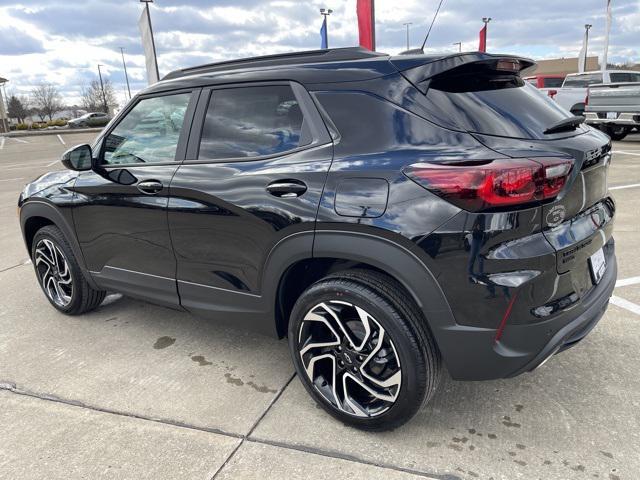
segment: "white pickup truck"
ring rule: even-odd
[[[562,86],[553,97],[557,103],[575,115],[584,115],[588,92],[588,87],[591,85],[630,82],[640,82],[640,72],[627,70],[603,70],[571,74],[567,75]]]
[[[589,100],[585,110],[586,122],[604,131],[614,140],[621,140],[632,131],[640,128],[640,82],[633,83],[614,83],[589,86],[588,95]]]

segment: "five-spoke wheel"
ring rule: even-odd
[[[296,371],[306,389],[326,411],[346,423],[367,430],[383,430],[397,427],[412,417],[436,389],[440,368],[439,354],[418,309],[399,284],[382,273],[363,270],[350,270],[330,275],[315,283],[302,293],[292,310],[289,326],[289,343]]]
[[[395,402],[401,387],[401,370],[399,358],[393,343],[380,324],[365,310],[351,303],[335,300],[320,303],[309,310],[305,315],[300,325],[298,340],[300,356],[309,380],[324,398],[337,408],[345,413],[362,417],[371,417],[382,414]]]
[[[67,306],[71,302],[73,294],[73,283],[70,268],[63,252],[49,239],[43,238],[36,244],[34,262],[37,273],[43,289],[51,301],[58,306],[63,307]]]
[[[66,314],[77,315],[94,309],[100,305],[105,297],[106,292],[92,287],[85,277],[75,257],[72,249],[63,233],[55,225],[46,225],[36,232],[32,241],[31,256],[38,280],[49,302],[57,309]]]

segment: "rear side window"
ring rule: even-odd
[[[630,72],[622,72],[618,73],[610,73],[610,77],[611,83],[639,82],[640,82],[640,73]]]
[[[464,68],[435,77],[432,81],[427,92],[427,97],[434,105],[438,116],[464,130],[481,134],[530,139],[547,138],[543,132],[556,123],[572,115],[555,102],[516,74],[486,69],[473,65],[469,65]]]
[[[220,159],[260,157],[284,153],[311,143],[311,135],[298,101],[289,85],[274,85],[214,90],[211,95],[202,132],[199,154],[199,159]]]
[[[603,84],[603,75],[600,73],[595,73],[591,74],[586,74],[571,76],[566,77],[562,87],[580,88],[584,88],[590,85],[599,84]]]

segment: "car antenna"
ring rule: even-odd
[[[428,39],[431,31],[439,12],[444,0],[440,0],[438,7],[435,13],[427,33],[420,49],[420,53],[424,53],[424,49]]]

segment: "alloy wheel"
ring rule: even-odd
[[[45,292],[51,301],[56,305],[60,307],[66,307],[71,303],[73,295],[73,284],[70,267],[64,254],[58,246],[50,240],[45,238],[40,240],[36,245],[34,262],[40,282]]]
[[[307,312],[300,325],[298,340],[298,348],[303,367],[312,385],[332,406],[345,413],[359,417],[373,417],[383,414],[395,403],[401,388],[401,370],[399,358],[395,347],[390,337],[382,326],[365,310],[353,304],[335,300],[317,304]]]

